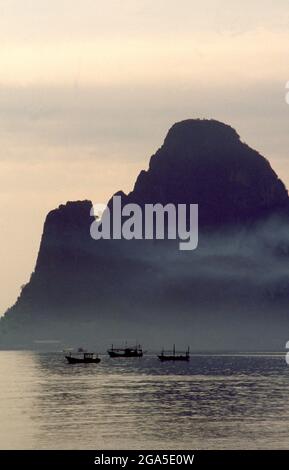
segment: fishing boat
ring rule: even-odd
[[[138,357],[142,357],[143,355],[143,351],[140,345],[138,345],[131,347],[126,346],[123,348],[115,348],[112,344],[112,347],[107,351],[110,357],[113,358],[129,358],[134,357],[132,358]]]
[[[189,361],[190,359],[190,351],[188,346],[188,349],[184,352],[177,352],[175,348],[175,345],[173,345],[173,350],[171,351],[166,351],[163,349],[161,353],[158,356],[158,357],[162,362],[165,361]]]
[[[96,364],[100,362],[100,358],[94,353],[88,352],[82,350],[75,353],[77,354],[73,356],[71,352],[65,356],[69,364],[77,364],[82,363],[89,364],[94,363]]]

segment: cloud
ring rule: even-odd
[[[104,1],[86,0],[49,0],[27,0],[23,2],[16,0],[2,0],[1,5],[0,28],[0,40],[5,42],[32,43],[53,41],[72,41],[76,38],[91,39],[102,37],[137,37],[146,35],[157,37],[161,35],[186,35],[194,31],[201,31],[206,33],[214,31],[220,34],[227,32],[234,35],[249,31],[253,31],[261,27],[271,30],[283,30],[288,29],[288,4],[286,0],[280,0],[273,2],[269,0],[245,0],[241,3],[233,2],[229,0],[204,0],[198,3],[187,0],[155,0],[111,0]]]

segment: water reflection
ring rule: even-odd
[[[289,423],[289,409],[287,403],[287,393],[289,382],[288,368],[283,357],[271,356],[193,356],[190,363],[161,363],[154,357],[145,357],[141,359],[111,359],[105,356],[99,365],[68,365],[60,354],[0,352],[0,370],[2,381],[14,392],[1,394],[1,408],[8,406],[22,415],[15,416],[11,410],[9,434],[16,433],[16,443],[22,442],[21,448],[88,448],[92,449],[109,448],[288,448],[287,430]],[[13,439],[2,438],[3,428],[0,432],[0,443],[2,448],[15,448]],[[10,363],[9,378],[3,375],[8,354]],[[18,427],[21,422],[25,423],[25,431],[23,425]]]

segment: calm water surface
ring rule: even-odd
[[[283,356],[249,356],[222,356],[214,355],[192,356],[190,364],[161,363],[154,357],[145,357],[141,359],[111,359],[104,356],[100,365],[67,365],[60,353],[10,352],[2,351],[0,355],[0,449],[178,449],[203,449],[272,448],[285,449],[289,447],[289,369]]]

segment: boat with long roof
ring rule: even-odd
[[[171,351],[166,351],[163,349],[159,355],[158,354],[158,358],[163,362],[164,361],[189,361],[190,359],[190,351],[189,346],[185,352],[176,351],[175,347],[175,343],[173,346],[173,350]]]
[[[107,351],[108,353],[111,358],[129,358],[142,357],[143,355],[143,351],[141,345],[137,345],[130,347],[126,345],[125,347],[119,347],[115,348],[113,344],[112,344],[111,348]]]

